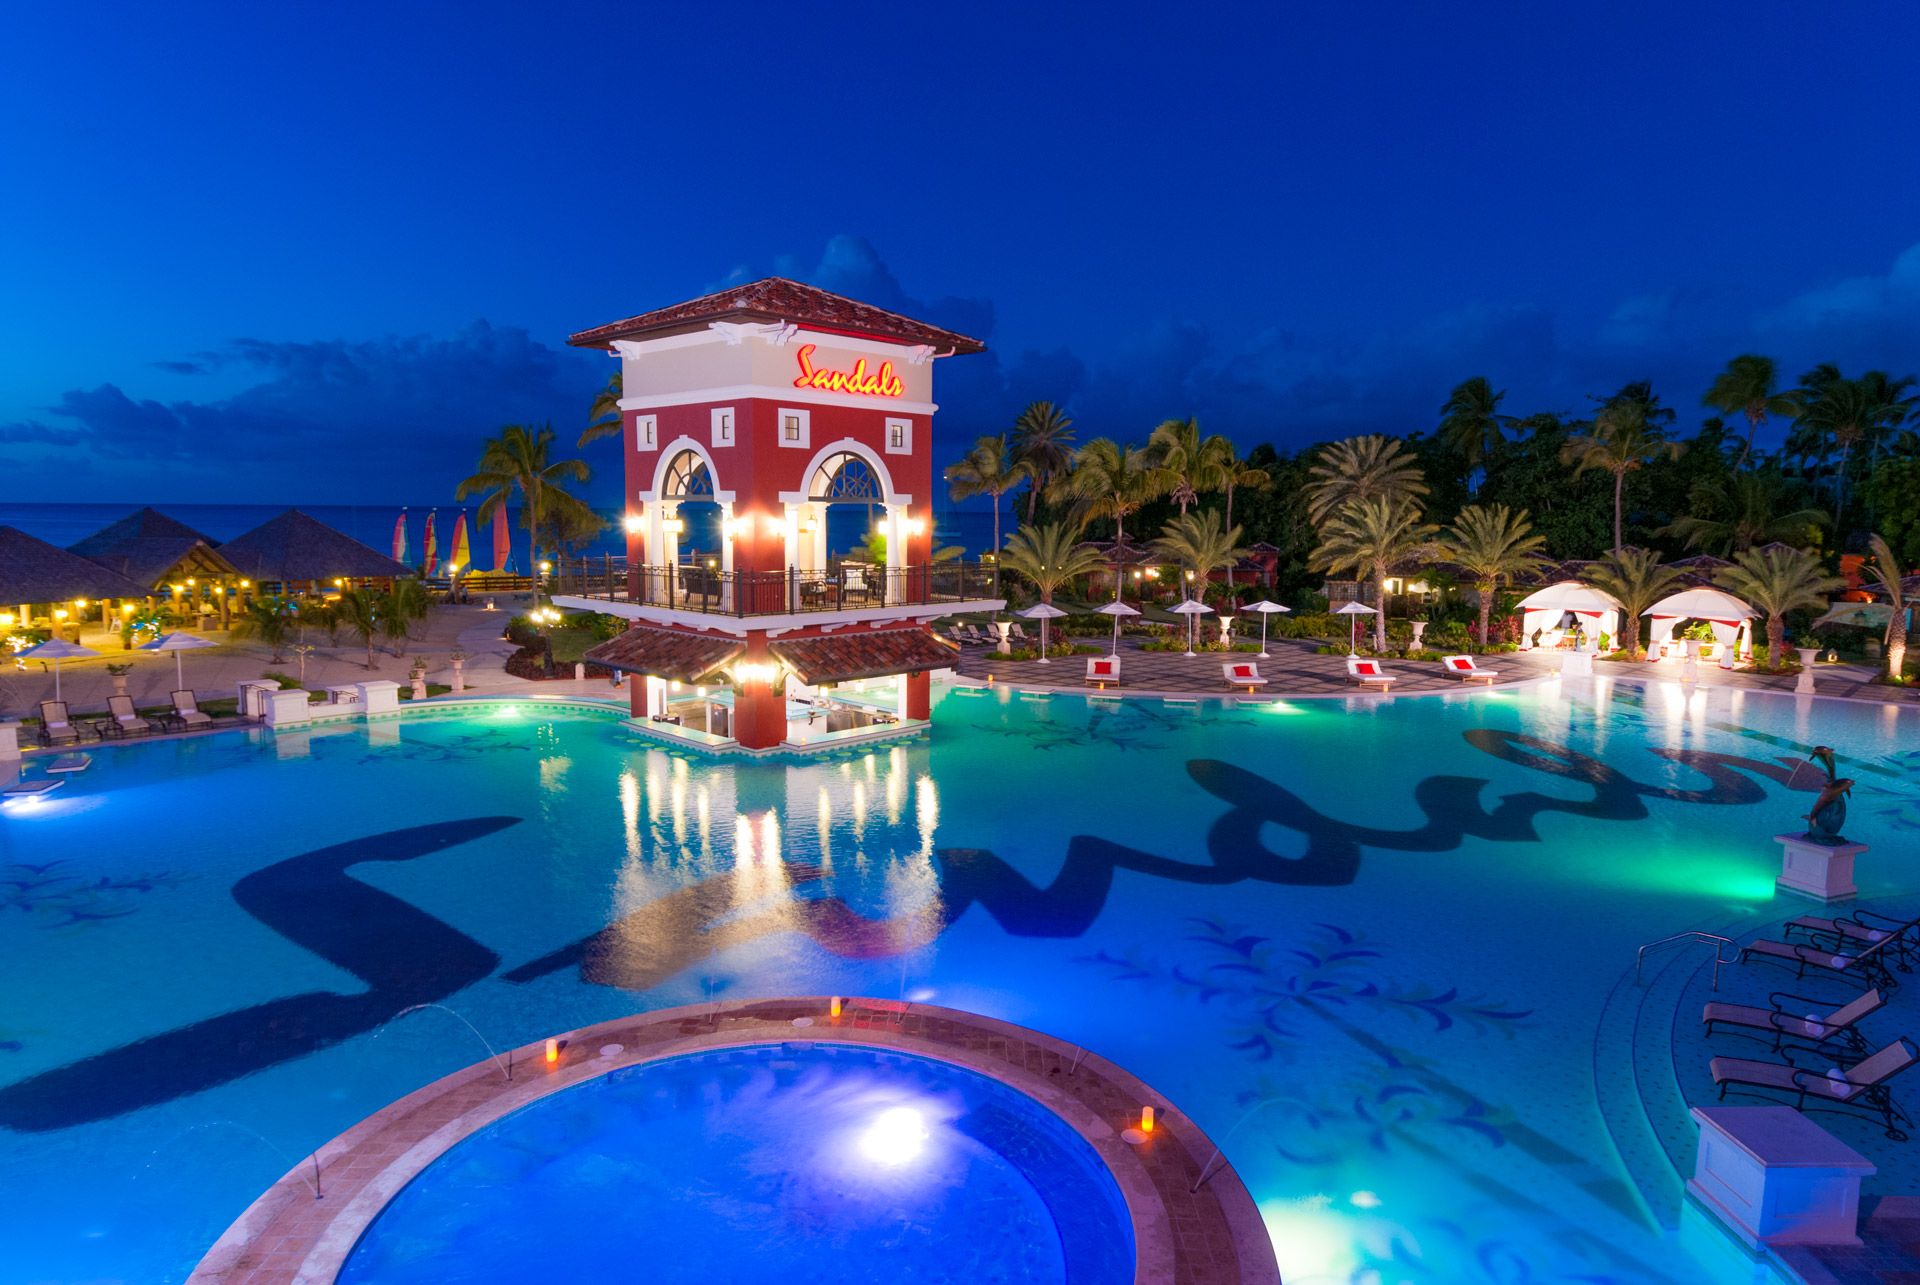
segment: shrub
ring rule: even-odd
[[[540,628],[524,614],[519,614],[512,617],[507,621],[504,633],[507,640],[524,649],[538,646],[541,634]]]

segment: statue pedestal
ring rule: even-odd
[[[1868,850],[1868,845],[1856,843],[1825,844],[1810,840],[1799,834],[1781,834],[1773,837],[1783,848],[1781,875],[1776,879],[1776,890],[1794,893],[1827,903],[1850,900],[1857,894],[1853,873],[1855,856]]]
[[[1788,1106],[1691,1108],[1700,1130],[1695,1174],[1686,1190],[1731,1229],[1749,1247],[1791,1245],[1858,1246],[1858,1199],[1861,1180],[1877,1173],[1876,1166]]]

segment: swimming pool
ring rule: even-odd
[[[878,1280],[1123,1283],[1133,1280],[1132,1228],[1119,1189],[1095,1151],[1057,1116],[1024,1095],[976,1073],[921,1057],[846,1046],[785,1045],[686,1055],[618,1070],[541,1099],[460,1142],[402,1190],[362,1235],[339,1278],[346,1285],[407,1281],[508,1282],[546,1275],[561,1263],[570,1279],[630,1279],[639,1254],[651,1282]]]
[[[790,993],[899,995],[989,1013],[1094,1049],[1160,1088],[1219,1142],[1261,1205],[1288,1282],[1343,1281],[1372,1268],[1396,1280],[1750,1281],[1753,1273],[1671,1203],[1629,1138],[1633,1061],[1609,1021],[1640,944],[1696,924],[1733,935],[1773,917],[1774,835],[1805,809],[1778,762],[1817,740],[1837,747],[1860,782],[1849,830],[1878,848],[1860,867],[1864,893],[1912,888],[1889,855],[1920,821],[1914,710],[1604,683],[1433,698],[1296,702],[1256,709],[947,693],[931,739],[806,762],[705,762],[635,741],[614,718],[521,705],[295,733],[240,732],[112,749],[59,795],[0,825],[0,1174],[0,1238],[20,1279],[180,1280],[238,1212],[305,1152],[391,1100],[486,1053],[464,1024],[428,1004],[449,1005],[499,1047],[669,1003]]]

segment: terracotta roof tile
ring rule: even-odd
[[[637,624],[615,638],[595,645],[584,653],[584,660],[611,668],[689,683],[701,683],[745,651],[745,643],[740,639]]]
[[[570,335],[570,345],[607,348],[612,340],[656,333],[682,333],[703,329],[708,322],[725,320],[789,322],[824,331],[926,345],[959,353],[975,353],[985,348],[979,340],[786,278],[769,277]]]
[[[827,683],[950,667],[958,658],[958,649],[923,628],[856,630],[836,634],[775,640],[768,649],[807,684]]]

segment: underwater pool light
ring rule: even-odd
[[[893,1166],[912,1160],[920,1153],[929,1134],[920,1111],[907,1107],[894,1107],[883,1111],[868,1128],[860,1140],[860,1148],[867,1157],[881,1164]]]

